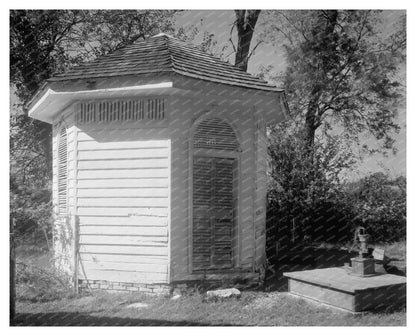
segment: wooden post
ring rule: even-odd
[[[74,234],[73,255],[73,275],[74,289],[76,294],[78,294],[78,277],[79,279],[78,272],[78,267],[79,247],[79,228],[78,230],[79,223],[79,219],[77,215],[75,215],[74,218],[74,224],[73,228]]]
[[[15,284],[15,255],[14,236],[15,218],[11,218],[10,223],[10,234],[9,232],[10,238],[10,273],[10,325],[14,319],[15,315],[15,301],[16,297]]]

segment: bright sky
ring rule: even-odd
[[[192,25],[198,27],[200,32],[195,41],[199,42],[204,32],[208,32],[215,35],[215,40],[219,42],[216,47],[216,53],[220,53],[223,47],[225,49],[223,53],[226,56],[232,54],[228,58],[231,63],[235,62],[232,45],[230,41],[230,36],[235,44],[236,42],[236,31],[231,35],[231,30],[232,24],[235,19],[234,11],[230,10],[194,10],[180,13],[177,18],[177,27],[182,27],[191,29]],[[373,155],[369,157],[364,157],[356,172],[350,175],[350,179],[356,179],[362,176],[375,172],[381,171],[389,174],[393,177],[401,175],[406,175],[406,111],[404,107],[399,112],[397,121],[401,128],[400,134],[394,134],[397,151],[396,155],[392,154],[386,157],[382,155]],[[271,45],[263,43],[257,48],[255,53],[249,62],[248,72],[255,74],[258,73],[261,66],[273,66],[275,72],[279,72],[284,71],[285,67],[284,55],[283,50]],[[385,33],[388,33],[396,19],[404,12],[396,10],[394,11],[384,11],[382,24]],[[370,148],[375,148],[378,146],[375,140],[371,136],[363,135],[362,141],[367,144]],[[401,76],[405,82],[406,76],[406,69],[403,68]],[[261,15],[258,22],[258,27],[261,27],[262,19]],[[257,36],[255,33],[252,45],[255,45]]]

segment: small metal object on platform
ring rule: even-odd
[[[406,278],[390,274],[376,274],[370,277],[363,277],[350,275],[345,268],[327,268],[307,271],[291,272],[287,272],[282,274],[289,279],[289,293],[311,299],[354,312],[377,309],[402,304],[406,302]]]

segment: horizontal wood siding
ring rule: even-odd
[[[106,217],[111,216],[120,217],[124,216],[133,217],[141,217],[145,216],[158,218],[159,217],[167,217],[168,213],[168,208],[159,208],[146,206],[142,206],[141,207],[139,203],[136,207],[123,207],[115,205],[107,207],[78,207],[78,215],[83,216],[99,216]]]
[[[165,216],[158,216],[154,215],[152,216],[113,216],[109,217],[97,216],[80,216],[79,219],[81,225],[94,225],[107,226],[105,225],[114,226],[120,226],[118,227],[127,226],[138,226],[142,227],[146,226],[153,227],[167,227],[168,223],[168,218]]]
[[[95,159],[99,160],[108,159],[124,159],[147,158],[166,158],[166,148],[159,148],[150,148],[128,149],[121,149],[99,150],[92,150],[88,151],[80,150],[79,153],[78,160],[90,160]]]
[[[108,235],[116,237],[121,236],[129,236],[130,239],[133,236],[138,236],[140,239],[149,237],[151,239],[157,239],[160,237],[164,239],[167,237],[167,227],[152,227],[133,225],[135,226],[129,226],[91,225],[84,225],[80,227],[80,231],[81,235]],[[118,234],[114,234],[115,231]]]
[[[78,197],[93,197],[97,198],[114,197],[160,197],[164,198],[168,197],[168,193],[167,188],[121,188],[101,189],[97,188],[95,189],[89,188],[91,189],[82,189],[78,190]]]
[[[91,253],[87,254],[81,254],[82,260],[86,262],[106,262],[129,263],[135,263],[155,265],[167,265],[167,258],[164,256],[151,256],[153,257],[146,256],[142,256],[123,254],[96,254]]]
[[[156,245],[157,244],[144,245],[145,243],[139,245],[129,245],[97,244],[80,244],[80,253],[93,253],[116,254],[125,254],[143,256],[148,256],[152,257],[157,256],[167,256],[167,248],[166,244],[162,244]],[[106,280],[105,278],[100,280]]]
[[[98,179],[82,180],[78,181],[78,189],[88,188],[86,189],[95,188],[102,188],[106,189],[115,188],[149,188],[168,188],[168,179],[164,178],[156,179],[157,178],[135,179],[131,178],[127,179],[113,178],[111,179]]]
[[[78,179],[101,179],[117,177],[130,179],[131,178],[139,178],[143,179],[152,178],[166,178],[167,173],[167,169],[147,169],[149,170],[143,169],[128,169],[124,170],[79,170]]]
[[[80,279],[138,283],[168,283],[168,249],[169,179],[168,163],[170,145],[168,140],[135,139],[128,129],[101,133],[87,131],[79,131],[78,141],[77,186],[77,201],[79,221],[80,264]],[[158,138],[155,130],[154,139]],[[135,130],[130,130],[135,135]]]

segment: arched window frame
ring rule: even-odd
[[[188,245],[189,250],[188,257],[189,255],[188,268],[190,273],[194,273],[193,266],[193,189],[194,183],[193,172],[194,156],[200,155],[205,156],[236,159],[237,169],[237,193],[236,216],[236,245],[234,248],[236,254],[233,267],[237,269],[240,265],[241,237],[241,228],[239,224],[241,216],[240,202],[241,184],[241,136],[239,131],[233,121],[219,113],[213,112],[209,112],[194,121],[189,133],[189,181],[190,181],[188,194],[189,206],[188,205],[189,212],[188,219],[189,217],[188,234],[190,244]],[[205,120],[210,119],[211,118],[217,118],[227,123],[233,131],[238,143],[238,148],[235,150],[214,149],[200,148],[195,148],[194,143],[194,134],[200,124]]]

